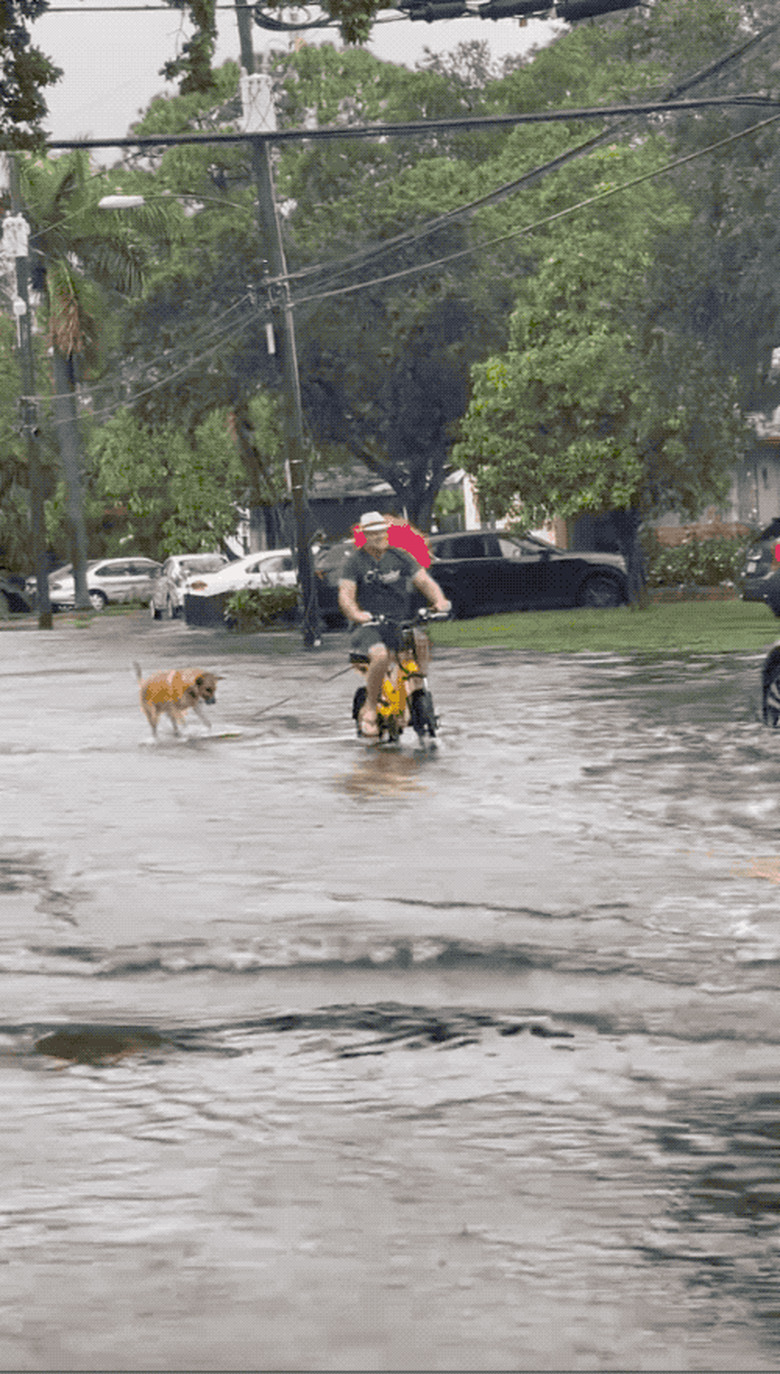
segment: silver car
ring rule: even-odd
[[[199,553],[195,554],[172,555],[166,560],[154,582],[150,602],[151,617],[156,620],[181,616],[183,612],[185,586],[190,579],[199,574],[207,574],[217,572],[227,564],[227,558],[219,553]]]
[[[86,580],[90,604],[94,610],[102,610],[108,603],[149,602],[155,578],[161,566],[157,561],[141,556],[124,557],[89,561],[86,567]],[[68,564],[49,575],[50,598],[53,609],[58,610],[70,608],[75,605],[75,582],[72,564]]]

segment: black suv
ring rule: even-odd
[[[532,535],[516,535],[499,530],[483,529],[431,536],[428,541],[433,558],[430,571],[452,604],[456,617],[466,617],[510,610],[561,608],[580,606],[615,607],[627,601],[626,563],[619,554],[562,550]]]
[[[775,560],[775,550],[780,540],[780,515],[760,532],[755,542],[749,547],[741,576],[742,599],[749,601],[767,601],[776,615],[780,613],[780,584],[778,573],[780,569],[780,561]]]

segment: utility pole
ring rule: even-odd
[[[286,262],[275,196],[269,143],[259,137],[251,142],[252,171],[257,193],[257,210],[262,250],[271,275],[281,283],[278,294],[271,304],[274,337],[280,352],[285,400],[288,481],[294,516],[298,574],[303,604],[303,641],[306,648],[318,647],[320,643],[320,620],[309,538],[305,481],[305,445],[294,319],[287,275]],[[245,73],[247,97],[256,94],[259,83],[265,84],[265,108],[263,115],[266,128],[275,127],[270,77],[255,73],[251,31],[253,10],[241,0],[235,0],[240,42],[241,64]],[[250,107],[246,98],[245,109]]]
[[[22,210],[17,156],[11,152],[8,156],[11,200],[11,214],[3,221],[3,243],[9,245],[15,261],[16,297],[14,302],[22,384],[21,411],[23,429],[27,439],[27,457],[33,558],[37,587],[38,629],[52,629],[52,614],[48,581],[44,504],[45,496],[38,444],[39,434],[35,399],[35,374],[29,301],[29,263],[28,250],[29,226]]]

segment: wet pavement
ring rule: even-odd
[[[440,650],[431,677],[443,727],[438,750],[367,748],[353,736],[343,636],[306,655],[295,636],[233,637],[138,619],[96,617],[88,629],[2,630],[0,945],[3,1202],[0,1219],[2,1369],[776,1369],[780,1360],[780,1074],[778,1070],[780,738],[758,720],[759,654],[668,659]],[[133,659],[146,670],[201,665],[222,674],[210,735],[194,720],[186,740],[152,736],[138,706]]]

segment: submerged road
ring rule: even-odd
[[[0,946],[3,1205],[0,1215],[0,1367],[7,1369],[776,1369],[780,1360],[780,1119],[779,738],[758,720],[758,654],[645,660],[607,655],[439,651],[431,675],[443,730],[436,753],[368,748],[353,736],[343,635],[306,655],[292,636],[236,637],[108,615],[83,628],[0,631],[2,826],[0,837]],[[156,744],[138,705],[132,660],[147,670],[200,665],[222,674],[210,735],[195,720],[182,742],[162,723]]]

